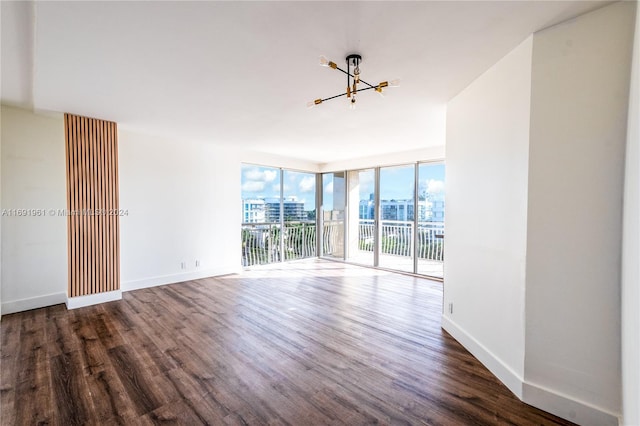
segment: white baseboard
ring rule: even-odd
[[[139,280],[121,281],[121,288],[123,292],[146,288],[176,283],[193,280],[229,274],[234,274],[243,272],[241,266],[236,267],[225,267],[203,270],[160,276],[152,277]]]
[[[93,305],[122,299],[122,290],[116,290],[114,291],[93,294],[89,295],[66,298],[66,305],[69,310]]]
[[[525,381],[490,351],[451,319],[443,315],[441,319],[442,328],[448,332],[486,367],[521,400],[530,405],[565,419],[584,426],[615,426],[619,425],[619,419],[616,415],[577,400],[564,396],[542,387]]]
[[[122,292],[198,279],[229,274],[242,273],[242,266],[227,268],[218,268],[184,273],[153,277],[145,279],[129,281],[121,283],[121,290],[84,296],[68,298],[66,292],[58,293],[11,301],[1,303],[1,313],[3,315],[65,303],[68,309],[74,309],[82,307],[122,299]]]
[[[442,328],[450,334],[488,369],[520,399],[522,399],[522,389],[523,379],[515,372],[489,350],[458,325],[451,319],[443,315],[441,321]]]
[[[566,396],[561,395],[537,385],[526,382],[523,385],[523,401],[528,404],[583,426],[615,426],[619,425],[619,418],[615,415],[598,408]]]
[[[46,307],[48,306],[65,303],[67,299],[67,295],[64,293],[56,293],[13,301],[3,302],[1,310],[2,315]]]

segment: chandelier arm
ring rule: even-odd
[[[326,98],[321,99],[322,102],[334,99],[339,97],[346,96],[347,94],[346,92],[338,95],[337,95]]]
[[[351,72],[350,63],[351,62],[347,61],[347,73],[346,71],[347,77],[347,98],[349,98],[351,97],[350,90],[350,80]],[[342,71],[344,72],[341,68],[340,71]]]
[[[354,78],[354,75],[344,70],[339,67],[334,68],[346,74],[350,77]],[[365,81],[360,78],[360,80],[358,80],[371,88],[375,88],[376,87],[372,85]],[[362,90],[364,89],[359,89]]]
[[[322,102],[340,97],[348,95],[347,94],[347,92],[341,94],[333,96],[327,98],[321,99]],[[367,87],[362,89],[358,89],[358,92],[374,89],[377,88],[374,86],[370,86],[372,87]]]

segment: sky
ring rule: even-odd
[[[242,199],[268,198],[278,198],[280,194],[280,169],[243,164],[241,173]],[[383,167],[380,172],[380,198],[384,200],[396,199],[396,200],[413,198],[414,176],[414,165],[407,166]],[[306,211],[315,209],[315,174],[299,172],[283,170],[284,194],[285,198],[292,196],[304,203]],[[444,192],[445,165],[441,163],[424,163],[419,166],[419,193],[426,192],[434,194],[440,194]],[[374,169],[368,169],[358,172],[360,187],[360,199],[368,200],[370,195],[374,190]],[[323,179],[323,193],[325,200],[325,205],[329,206],[333,204],[333,180],[331,174],[324,174]]]

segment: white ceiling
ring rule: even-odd
[[[68,112],[116,121],[121,128],[178,138],[203,140],[322,163],[444,144],[445,103],[533,32],[604,5],[609,2],[565,1],[291,2],[40,2],[35,4],[2,2],[2,102],[47,111]],[[310,100],[344,92],[345,75],[318,65],[318,57],[323,54],[342,66],[349,52],[363,55],[362,78],[372,83],[400,77],[402,86],[388,91],[384,100],[372,91],[361,94],[356,111],[349,111],[344,97],[308,110],[305,105]]]

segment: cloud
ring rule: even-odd
[[[324,190],[327,194],[333,194],[333,181],[332,181],[325,185]]]
[[[259,169],[255,168],[247,170],[244,173],[245,178],[249,180],[262,180],[263,174]]]
[[[427,181],[427,190],[426,188],[427,193],[439,193],[444,192],[444,182],[440,180],[437,180],[431,179]]]
[[[315,189],[315,177],[309,176],[307,176],[302,179],[299,184],[298,187],[301,192],[313,192]]]
[[[242,190],[246,192],[259,192],[263,191],[265,187],[265,183],[264,182],[256,181],[246,181],[242,186]]]
[[[253,168],[248,170],[244,172],[245,177],[248,181],[252,181],[271,182],[275,180],[278,177],[279,171],[275,170],[261,170],[257,168]]]
[[[279,180],[277,179],[279,175],[279,171],[277,170],[262,169],[257,167],[243,170],[243,176],[242,191],[246,193],[261,193],[268,189],[269,187],[274,186],[277,191],[279,191]],[[275,180],[276,184],[272,184]],[[259,194],[264,195],[268,194]]]
[[[275,180],[279,173],[279,171],[273,170],[266,170],[263,172],[264,176],[264,180],[267,182],[271,182]]]

